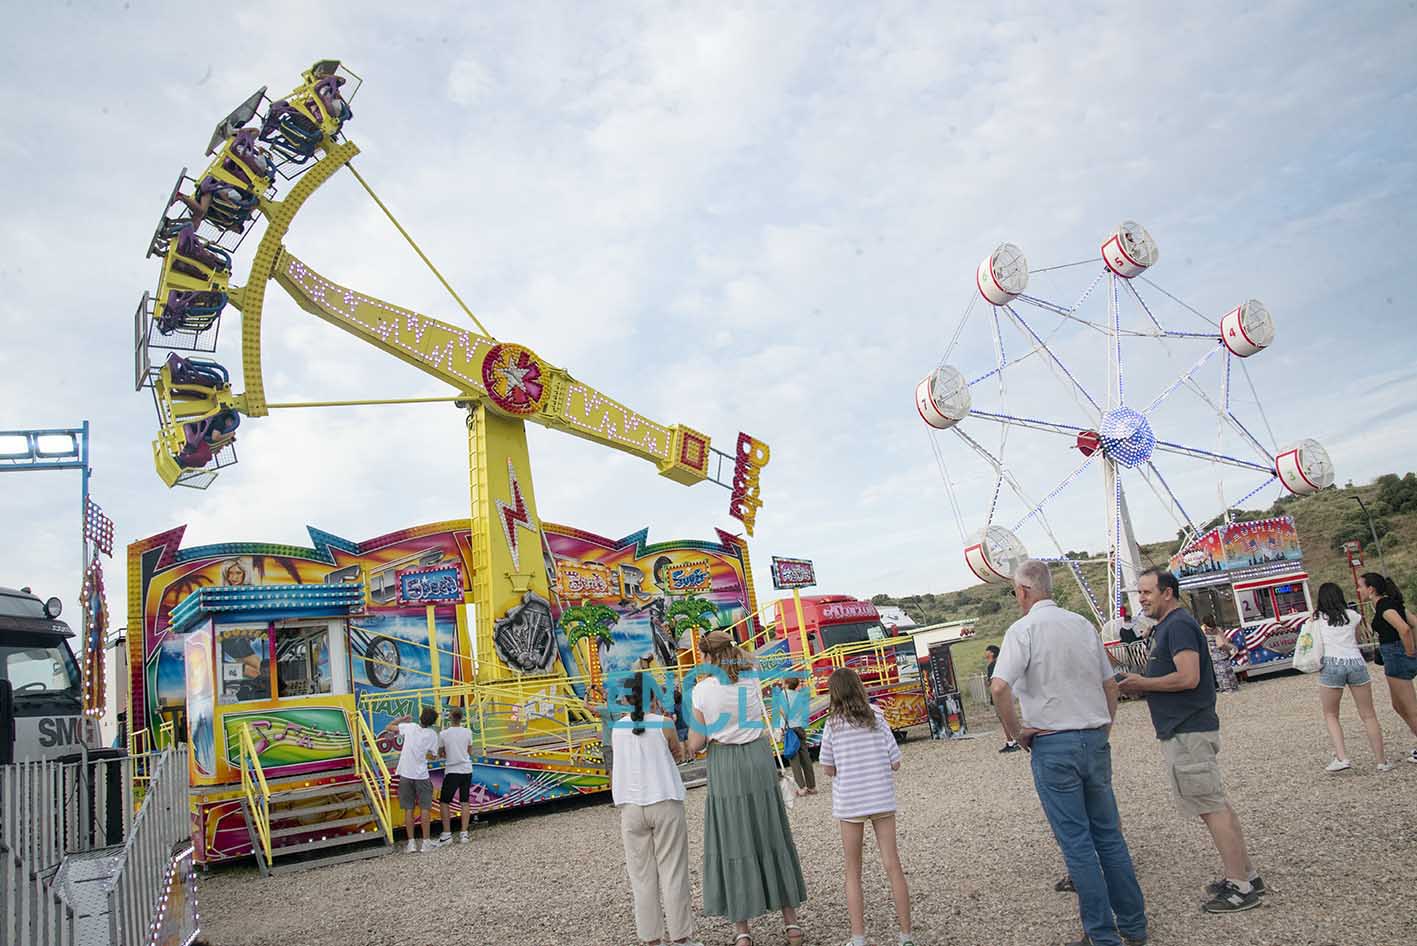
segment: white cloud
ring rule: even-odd
[[[1417,277],[1398,252],[1417,203],[1411,121],[1417,20],[1368,20],[1325,5],[1273,5],[1244,10],[1062,9],[965,19],[945,7],[419,7],[251,3],[226,25],[222,58],[157,69],[160,53],[184,43],[181,23],[140,9],[86,14],[35,4],[13,16],[14,36],[65,37],[70,56],[109,78],[100,94],[78,91],[42,41],[19,46],[1,67],[0,106],[8,117],[0,173],[18,182],[0,224],[0,428],[94,422],[95,494],[119,523],[120,543],[189,521],[189,542],[245,539],[304,543],[306,523],[353,538],[466,513],[465,445],[457,412],[443,405],[276,413],[242,425],[239,463],[204,494],[165,491],[151,473],[152,406],[131,388],[131,308],[157,271],[142,253],[178,167],[203,167],[201,150],[217,118],[261,84],[282,95],[316,56],[335,50],[365,79],[350,127],[363,173],[494,334],[526,343],[636,409],[709,432],[724,447],[743,429],[773,445],[754,552],[815,558],[826,590],[938,591],[967,582],[953,513],[910,398],[916,382],[937,363],[971,294],[974,265],[998,241],[1017,241],[1037,266],[1083,259],[1121,218],[1141,219],[1162,244],[1155,280],[1210,314],[1254,295],[1276,312],[1280,340],[1249,365],[1279,439],[1313,434],[1328,444],[1343,479],[1364,480],[1409,462],[1397,445],[1417,435],[1409,307]],[[669,484],[643,463],[549,431],[531,431],[538,495],[545,516],[604,533],[704,537],[729,521],[722,490]],[[285,243],[339,282],[461,325],[467,320],[348,175],[337,176],[305,207]],[[271,286],[262,334],[269,397],[300,400],[443,394],[423,375],[305,315]],[[70,597],[77,588],[77,480],[22,476],[0,493],[0,582],[23,580]],[[1049,519],[1066,547],[1099,546],[1099,477],[1088,474],[1058,497]],[[1065,440],[1040,434],[1010,440],[1032,493],[1044,494],[1077,463]],[[1031,366],[1010,377],[1010,407],[1078,416],[1072,399],[1047,371]],[[992,475],[945,437],[967,527],[981,523],[992,495]],[[1215,482],[1208,465],[1177,464],[1166,476],[1197,518],[1215,513]],[[1139,481],[1128,490],[1143,539],[1173,534],[1172,519]],[[1212,421],[1178,393],[1157,421],[1176,436],[1211,436]],[[1084,337],[1060,333],[1058,350],[1095,385],[1097,352]],[[1178,368],[1156,352],[1134,365],[1138,395]],[[971,369],[992,364],[988,338],[963,341],[956,358]],[[240,364],[240,326],[230,312],[218,358]],[[1080,287],[1064,277],[1038,279],[1039,292],[1071,301]],[[1254,485],[1238,473],[1224,483],[1231,499]],[[1000,513],[1019,518],[1027,507],[1005,497]],[[244,282],[252,240],[237,262]]]
[[[465,106],[473,106],[479,104],[492,92],[493,84],[492,79],[486,68],[474,59],[464,58],[454,63],[449,73],[448,82],[448,97],[455,103]]]

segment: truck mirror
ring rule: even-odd
[[[13,755],[15,736],[15,729],[12,685],[9,680],[0,679],[0,765],[8,765],[13,763]]]

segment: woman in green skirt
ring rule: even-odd
[[[708,745],[708,778],[704,825],[703,897],[705,914],[725,917],[733,923],[737,933],[734,946],[754,946],[748,921],[774,910],[781,910],[789,945],[800,946],[804,933],[797,921],[796,907],[806,899],[805,885],[784,802],[777,786],[778,778],[769,742],[759,679],[749,673],[752,664],[727,632],[715,631],[705,635],[700,650],[717,671],[696,680],[692,691],[693,722],[688,747],[695,753]]]

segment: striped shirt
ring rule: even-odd
[[[874,707],[875,725],[871,728],[860,728],[839,717],[829,717],[824,726],[820,752],[820,764],[835,767],[836,773],[832,785],[832,815],[836,819],[857,818],[896,810],[894,775],[891,766],[901,760],[900,749],[881,711]]]

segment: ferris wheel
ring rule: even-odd
[[[1123,484],[1146,487],[1189,539],[1205,523],[1187,511],[1196,504],[1178,484],[1210,479],[1222,512],[1239,506],[1276,483],[1293,494],[1313,493],[1333,483],[1334,468],[1325,449],[1313,438],[1277,445],[1244,361],[1266,350],[1276,338],[1273,316],[1261,302],[1250,298],[1213,320],[1143,275],[1160,260],[1158,245],[1142,225],[1126,220],[1103,239],[1098,255],[1083,261],[1031,270],[1024,252],[1011,242],[1000,245],[977,266],[974,292],[937,366],[917,386],[914,398],[946,486],[968,567],[982,582],[1007,583],[1017,565],[1030,556],[1069,567],[1100,623],[1115,615],[1141,568]],[[1107,526],[1107,587],[1105,600],[1085,580],[1078,557],[1068,554],[1048,516],[1050,506],[1081,478],[1101,467],[1100,507]],[[993,494],[966,490],[955,475],[957,453],[982,463]],[[1031,276],[1043,279],[1051,292],[1076,291],[1070,305],[1029,293]],[[1020,531],[1037,532],[1057,553],[1031,555]],[[1244,475],[1248,493],[1229,499],[1225,476]],[[1039,432],[1071,442],[1040,444]]]

